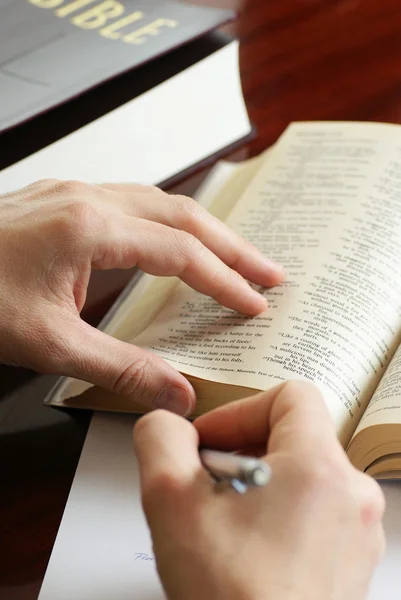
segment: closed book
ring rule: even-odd
[[[98,0],[0,0],[0,131],[5,130],[68,100],[99,84],[131,69],[136,68],[214,29],[233,18],[233,11],[196,6],[170,0],[131,0],[102,2]]]
[[[238,57],[239,49],[238,42],[218,32],[212,32],[165,55],[99,86],[74,99],[0,135],[0,193],[4,193],[44,178],[73,179],[91,183],[112,182],[137,182],[147,184],[170,184],[189,172],[196,166],[209,162],[246,138],[252,131],[242,93]]]

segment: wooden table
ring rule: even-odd
[[[399,0],[205,0],[204,4],[214,4],[239,10],[239,20],[227,29],[241,40],[241,71],[245,96],[250,115],[258,130],[258,135],[250,144],[231,158],[236,159],[257,154],[276,139],[291,120],[373,120],[401,122],[401,5]],[[60,521],[85,436],[90,413],[67,414],[44,408],[41,401],[54,380],[22,369],[0,367],[0,597],[6,600],[33,600],[37,597]],[[104,293],[98,297],[99,281],[93,281],[90,297],[96,300],[84,315],[95,323],[115,297],[109,294],[111,278],[118,275],[104,275],[101,283]],[[206,172],[202,172],[177,187],[180,192],[191,194]]]

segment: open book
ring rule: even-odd
[[[145,276],[128,292],[113,311],[105,329],[108,333],[154,351],[189,378],[198,395],[196,415],[226,402],[269,388],[289,379],[311,380],[320,388],[336,425],[339,436],[355,466],[377,477],[401,477],[401,280],[399,273],[401,262],[401,127],[389,124],[317,122],[292,124],[273,147],[259,157],[231,167],[226,164],[217,167],[215,178],[227,171],[223,184],[212,192],[206,187],[201,198],[210,211],[251,241],[268,256],[284,265],[287,277],[281,286],[261,291],[269,301],[269,309],[262,315],[252,318],[237,314],[194,291],[176,279]],[[128,400],[71,379],[62,381],[47,400],[50,405],[142,413],[142,408]]]

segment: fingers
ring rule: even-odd
[[[56,315],[58,330],[51,333],[57,341],[53,343],[54,349],[48,361],[52,366],[52,371],[86,381],[120,395],[129,398],[147,408],[163,408],[187,417],[193,411],[196,401],[194,390],[185,378],[160,358],[133,345],[116,340],[80,320],[78,316],[69,318],[62,324],[60,315]]]
[[[259,284],[272,285],[280,282],[283,276],[281,268],[266,260],[259,252],[193,201],[182,197],[169,196],[156,188],[136,185],[128,186],[91,186],[71,181],[49,181],[38,184],[35,194],[42,198],[51,197],[58,209],[51,222],[56,231],[56,239],[64,238],[66,244],[74,244],[74,254],[78,253],[77,247],[88,254],[93,268],[128,268],[137,265],[147,272],[159,275],[176,275],[196,290],[212,297],[229,308],[251,315],[261,314],[267,307],[267,301],[249,286],[239,273]]]
[[[266,300],[258,293],[235,271],[226,266],[219,258],[204,246],[192,235],[150,221],[124,216],[124,218],[114,220],[107,229],[96,237],[92,263],[95,268],[126,268],[137,266],[144,271],[154,275],[177,276],[194,289],[213,298],[220,303],[236,311],[251,315],[257,315],[267,308]]]
[[[154,519],[166,519],[166,511],[171,507],[178,518],[180,513],[179,498],[186,489],[190,488],[210,487],[210,481],[201,464],[198,451],[198,435],[192,424],[181,418],[165,411],[156,411],[141,418],[134,427],[134,447],[138,459],[143,502],[145,511],[150,523],[154,525]]]
[[[250,398],[231,403],[215,410],[197,419],[194,424],[199,434],[201,446],[225,450],[234,450],[252,446],[268,443],[270,452],[285,450],[299,451],[301,447],[318,453],[321,446],[333,443],[337,449],[341,448],[337,441],[333,424],[320,394],[315,386],[301,381],[295,381],[286,383]]]
[[[155,187],[119,184],[106,184],[106,188],[115,191],[122,200],[123,206],[127,213],[133,216],[152,221],[190,233],[197,238],[210,250],[226,264],[237,271],[245,278],[265,287],[276,285],[283,281],[284,273],[282,267],[265,257],[251,244],[242,238],[191,198],[183,196],[165,194]],[[149,192],[157,193],[155,201],[151,202],[149,198]]]

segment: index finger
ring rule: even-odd
[[[126,184],[105,184],[101,187],[118,193],[115,200],[121,204],[126,212],[132,216],[148,220],[190,233],[198,239],[227,265],[238,272],[246,279],[265,287],[277,285],[284,280],[284,271],[282,267],[266,257],[254,246],[231,229],[219,219],[210,213],[196,201],[188,197],[180,195],[167,194],[149,186],[142,186]],[[160,202],[149,200],[149,192],[158,193],[155,199],[160,198]]]
[[[228,404],[198,418],[194,424],[198,432],[201,446],[230,451],[252,446],[265,445],[269,452],[285,451],[297,451],[310,448],[314,453],[318,452],[320,447],[334,441],[341,448],[337,440],[334,425],[319,391],[315,386],[303,381],[294,381],[285,383],[255,396]]]
[[[84,242],[92,245],[92,267],[101,269],[138,267],[147,273],[158,276],[177,276],[185,283],[200,293],[210,296],[230,309],[251,315],[258,315],[267,308],[267,300],[251,287],[238,273],[227,266],[194,236],[147,220],[120,215],[116,215],[100,233],[96,231],[91,240],[88,235]]]

